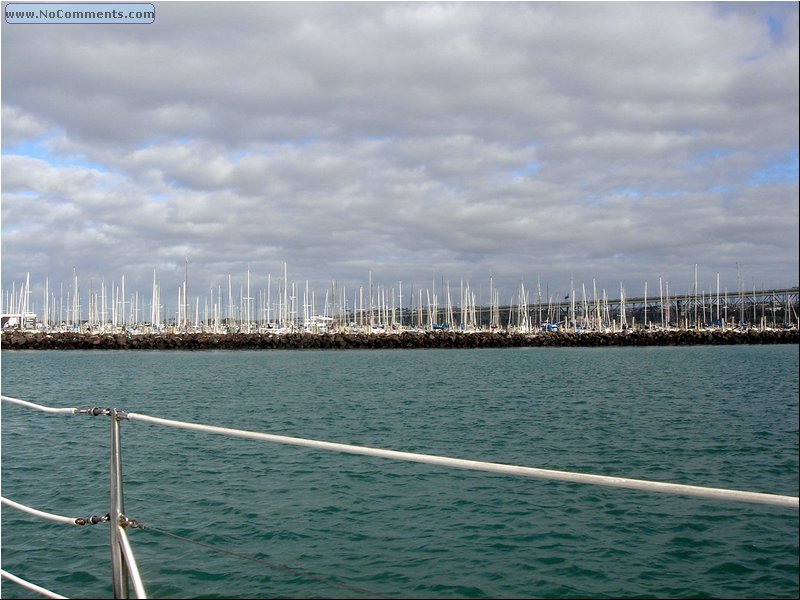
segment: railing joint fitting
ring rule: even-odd
[[[141,528],[140,524],[134,519],[131,519],[124,515],[119,515],[119,526],[124,528],[128,527],[133,528]]]

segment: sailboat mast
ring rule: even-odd
[[[647,285],[647,281],[645,281],[644,294],[644,325],[645,329],[648,329],[647,318],[647,291],[648,293]]]

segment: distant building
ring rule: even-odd
[[[26,312],[23,321],[21,313],[3,313],[0,317],[0,326],[2,329],[15,328],[20,328],[20,324],[22,323],[22,329],[35,329],[36,321],[36,314],[31,312]]]

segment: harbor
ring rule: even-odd
[[[564,3],[554,2],[224,3],[216,2],[101,5],[5,3],[2,27],[2,270],[0,274],[1,598],[385,598],[429,600],[544,598],[800,598],[800,168],[799,3]]]
[[[570,280],[567,292],[552,292],[538,281],[532,290],[522,282],[513,290],[500,290],[491,275],[488,280],[488,302],[483,287],[474,288],[469,282],[432,279],[428,287],[400,282],[388,285],[374,282],[371,271],[365,284],[341,285],[335,280],[319,291],[307,281],[290,281],[286,264],[281,278],[261,277],[265,286],[257,287],[249,269],[241,285],[235,286],[230,274],[226,285],[203,286],[208,294],[191,294],[187,264],[182,282],[177,282],[174,302],[170,305],[154,272],[150,289],[145,293],[125,287],[125,276],[117,282],[83,285],[74,271],[70,283],[51,288],[48,278],[34,293],[30,276],[1,293],[3,347],[160,347],[299,347],[335,348],[358,347],[489,347],[513,345],[627,345],[691,343],[739,343],[743,340],[797,339],[800,287],[746,291],[739,280],[736,293],[722,287],[717,273],[715,286],[700,287],[696,265],[693,284],[680,292],[659,277],[654,292],[645,280],[642,293],[630,296],[621,281],[616,297],[592,281],[590,286]]]

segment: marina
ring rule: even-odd
[[[800,315],[798,107],[798,3],[317,2],[216,2],[70,6],[5,3],[2,120],[2,279],[0,283],[0,598],[290,598],[371,599],[800,598]]]
[[[204,295],[190,293],[188,263],[183,279],[177,286],[175,302],[170,306],[154,271],[150,292],[126,290],[124,274],[117,283],[83,286],[74,272],[69,285],[59,284],[57,295],[48,281],[34,294],[28,273],[25,280],[2,292],[2,330],[57,332],[150,334],[199,333],[223,334],[280,333],[380,333],[448,331],[463,332],[550,333],[559,331],[613,333],[632,330],[663,331],[710,329],[735,330],[796,329],[800,320],[800,287],[746,291],[739,280],[737,292],[729,292],[716,274],[716,289],[700,287],[696,265],[693,285],[680,292],[659,276],[657,291],[648,293],[648,282],[643,283],[643,295],[630,295],[621,282],[616,298],[605,289],[571,281],[566,294],[552,293],[538,281],[533,292],[521,281],[517,290],[503,292],[505,303],[491,276],[488,282],[488,303],[482,291],[461,280],[456,288],[443,278],[424,287],[404,284],[381,285],[375,282],[370,271],[366,285],[344,286],[334,280],[323,290],[314,290],[307,281],[291,281],[285,263],[283,277],[274,281],[270,273],[265,277],[267,286],[258,289],[249,269],[237,294],[230,274],[226,286],[212,285]]]

